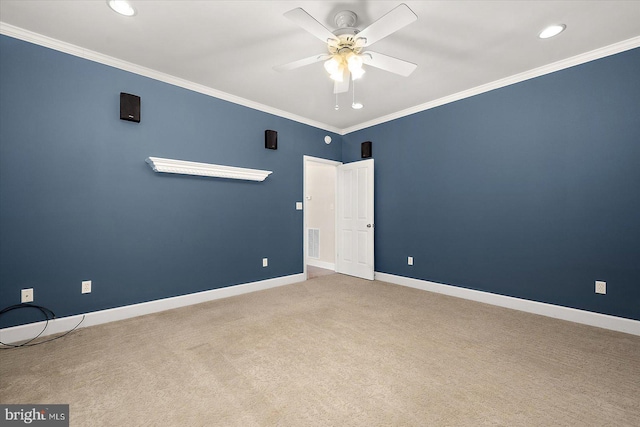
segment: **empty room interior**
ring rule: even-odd
[[[0,0],[0,425],[41,424],[83,426],[640,426],[640,16],[639,1],[88,1]]]

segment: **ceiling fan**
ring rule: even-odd
[[[301,8],[296,8],[283,15],[328,45],[328,53],[323,53],[278,66],[273,68],[278,71],[287,71],[322,61],[326,70],[334,81],[334,94],[343,93],[349,91],[349,81],[359,79],[364,73],[363,64],[368,65],[403,76],[408,76],[417,68],[416,64],[369,50],[369,46],[417,20],[417,16],[404,2],[361,31],[356,28],[357,16],[354,12],[346,10],[339,12],[335,15],[335,23],[338,28],[333,33]]]

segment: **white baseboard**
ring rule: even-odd
[[[334,271],[335,271],[335,263],[331,263],[323,261],[307,258],[307,265],[314,266],[319,268],[328,269]]]
[[[443,284],[384,273],[376,272],[375,279],[381,281],[461,298],[550,317],[602,328],[640,336],[640,321],[608,315],[545,303],[528,300]]]
[[[86,327],[144,315],[167,310],[243,294],[305,281],[304,274],[295,274],[286,276],[248,283],[173,297],[120,307],[92,312],[84,314],[85,318],[80,327]],[[18,326],[0,329],[0,341],[9,344],[28,340],[38,335],[45,325],[45,321],[41,321]],[[47,328],[41,336],[45,336],[65,332],[74,328],[82,319],[82,314],[50,320]]]
[[[517,298],[443,284],[384,273],[376,272],[375,279],[381,281],[494,305],[607,329],[640,336],[640,321]],[[86,327],[139,316],[214,300],[305,281],[303,273],[287,276],[168,298],[88,313],[84,314],[85,319],[79,327]],[[10,344],[34,338],[44,327],[45,321],[0,329],[0,341]],[[66,332],[74,328],[81,320],[83,314],[52,319],[42,336]]]

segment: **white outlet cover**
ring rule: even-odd
[[[22,289],[21,292],[21,303],[26,303],[33,302],[34,298],[34,295],[33,288],[28,288],[30,289]]]
[[[267,267],[268,265],[268,258],[263,258],[262,261],[262,265],[263,267]]]
[[[413,265],[413,257],[409,256],[408,259],[408,265]]]
[[[599,294],[606,294],[606,282],[602,281],[596,281],[595,284],[595,292]]]
[[[296,210],[303,210],[303,203],[301,202],[296,202]],[[310,200],[310,197],[309,198]]]
[[[82,281],[82,285],[81,292],[84,293],[82,294],[91,293],[92,283],[91,279],[87,281]]]

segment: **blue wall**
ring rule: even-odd
[[[328,146],[323,141],[326,131],[11,38],[0,35],[0,308],[20,302],[20,289],[34,287],[35,303],[50,308],[60,317],[303,272],[302,211],[295,211],[295,202],[302,200],[303,154],[341,160],[340,135],[330,134],[335,142]],[[149,156],[164,157],[274,171],[263,183],[154,173],[144,161]],[[141,124],[119,120],[119,92],[134,93],[142,98]],[[38,313],[22,311],[0,318],[0,327],[39,320]],[[278,151],[264,149],[264,129],[278,130]],[[93,293],[85,295],[80,294],[81,280],[93,280]],[[269,268],[262,268],[262,257],[269,257]]]
[[[302,272],[302,213],[293,208],[302,198],[302,155],[309,155],[348,162],[359,160],[360,142],[371,139],[376,163],[376,270],[390,273],[640,320],[640,78],[640,49],[636,49],[342,136],[331,134],[335,142],[327,146],[322,140],[326,131],[0,35],[0,308],[19,302],[20,288],[34,287],[36,302],[66,316]],[[144,158],[154,156],[271,170],[275,172],[262,183],[152,173]],[[142,123],[119,121],[119,92],[133,93],[142,97]],[[40,320],[37,313],[13,313],[0,319],[0,327]],[[263,149],[264,129],[278,130],[278,151]],[[594,294],[594,280],[608,281],[607,296]],[[93,280],[93,293],[80,295],[81,280]],[[415,266],[406,266],[406,256],[414,256]],[[269,268],[261,268],[261,258],[269,257]]]
[[[389,122],[347,135],[343,142],[343,162],[358,160],[361,141],[372,140],[376,165],[376,267],[378,271],[640,320],[640,49],[635,49]],[[607,281],[607,296],[594,294],[594,281]],[[407,256],[414,256],[414,266],[407,266]]]

